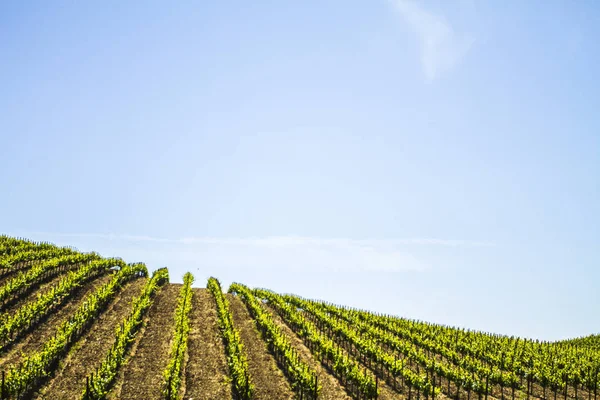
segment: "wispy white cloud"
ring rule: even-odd
[[[432,81],[458,64],[470,49],[475,40],[471,35],[458,33],[444,16],[435,14],[425,9],[422,2],[414,0],[389,0],[395,9],[418,37],[421,45],[421,61],[427,81]]]
[[[295,236],[278,236],[241,238],[201,237],[169,238],[123,234],[30,232],[23,235],[54,241],[61,239],[79,246],[85,245],[104,254],[103,248],[109,253],[139,260],[144,260],[149,257],[162,262],[201,263],[218,268],[249,268],[256,269],[285,268],[298,270],[377,271],[395,272],[404,271],[422,271],[428,268],[426,263],[414,255],[411,246],[448,246],[455,247],[492,246],[492,243],[465,240],[425,239],[366,239],[326,238]]]
[[[399,245],[426,245],[479,247],[484,246],[494,246],[494,242],[486,241],[429,238],[407,238],[373,239],[327,238],[288,235],[284,236],[250,237],[245,238],[200,236],[195,237],[170,238],[139,235],[104,233],[65,233],[36,231],[21,233],[23,235],[43,235],[51,237],[93,238],[137,242],[149,242],[191,244],[213,244],[246,245],[269,247],[296,246],[300,245],[375,246],[384,245],[388,246]]]

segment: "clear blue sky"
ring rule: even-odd
[[[595,1],[509,1],[309,0],[272,2],[13,1],[0,3],[0,229],[4,232],[146,262],[153,269],[168,264],[176,281],[189,269],[201,287],[212,274],[227,286],[234,281],[419,319],[503,333],[554,339],[600,332],[600,78],[600,9]]]

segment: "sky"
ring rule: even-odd
[[[197,287],[204,287],[209,276],[219,277],[225,289],[234,282],[416,319],[505,334],[554,340],[600,332],[600,227],[600,44],[600,7],[596,1],[374,0],[238,1],[201,1],[0,2],[0,232],[143,262],[152,270],[168,265],[172,282],[180,282],[186,270],[195,274]]]

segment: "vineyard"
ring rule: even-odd
[[[0,235],[0,399],[230,399],[245,400],[324,399],[406,399],[511,400],[516,399],[597,400],[600,365],[600,338],[592,336],[557,342],[546,342],[456,328],[360,310],[234,283],[225,290],[214,276],[200,283],[188,272],[181,278],[182,284],[172,284],[166,267],[150,273],[144,263],[132,263],[74,249]]]

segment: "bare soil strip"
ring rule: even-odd
[[[302,339],[294,332],[287,325],[275,311],[269,307],[265,308],[273,315],[273,320],[287,337],[292,345],[297,351],[300,358],[317,372],[319,383],[322,387],[321,391],[319,395],[319,399],[326,400],[349,400],[352,398],[346,393],[345,389],[336,378],[325,369],[322,365],[312,354],[309,348],[305,346]]]
[[[294,396],[289,383],[283,373],[278,367],[274,358],[269,352],[267,347],[246,308],[240,299],[233,295],[227,294],[230,304],[235,327],[239,332],[248,357],[249,370],[252,381],[255,385],[254,400],[278,400],[293,399]]]
[[[168,364],[171,344],[174,332],[174,315],[181,284],[167,284],[158,292],[146,317],[147,324],[138,339],[139,343],[132,351],[129,359],[122,367],[121,384],[116,385],[111,396],[117,399],[125,400],[130,399],[160,399],[162,391],[163,373]]]
[[[55,312],[48,318],[33,329],[32,332],[25,336],[0,358],[0,369],[4,369],[17,362],[22,358],[22,354],[27,354],[39,350],[44,344],[55,332],[59,325],[68,319],[80,305],[86,296],[93,293],[112,278],[112,274],[99,277],[88,283],[77,292],[77,294],[70,299],[65,306]]]
[[[140,295],[147,279],[136,279],[124,287],[122,291],[103,314],[95,322],[92,327],[78,342],[56,372],[55,377],[38,395],[37,399],[74,399],[80,397],[85,388],[86,378],[102,361],[110,349],[114,341],[115,330],[119,324],[131,311],[131,303],[134,298]]]
[[[224,345],[218,329],[218,324],[215,301],[207,289],[193,289],[192,308],[190,315],[190,323],[191,329],[188,339],[188,359],[185,371],[185,394],[184,399],[232,399],[231,384],[228,377],[228,368],[225,355]]]

